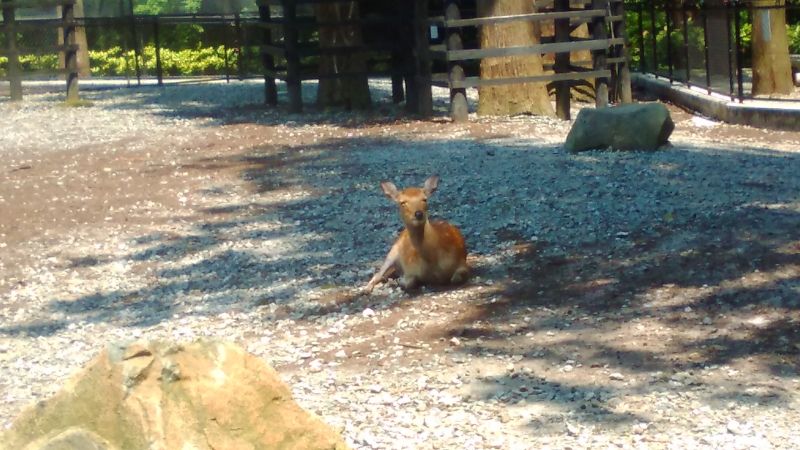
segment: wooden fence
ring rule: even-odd
[[[65,68],[55,71],[47,71],[47,74],[59,73],[66,75],[67,97],[67,102],[74,102],[78,100],[78,47],[76,40],[75,0],[39,0],[34,2],[19,0],[0,0],[0,8],[2,8],[3,19],[0,30],[5,36],[5,48],[0,48],[0,56],[8,57],[7,75],[10,85],[10,95],[12,100],[21,100],[23,95],[22,88],[23,77],[41,75],[37,73],[28,72],[24,73],[20,70],[19,56],[25,54],[43,54],[60,52],[64,55]],[[55,44],[30,48],[22,48],[17,45],[17,32],[27,30],[40,30],[44,27],[63,30],[63,44]],[[61,6],[61,19],[38,20],[34,23],[16,20],[16,8],[30,7],[33,5],[37,7],[50,6]]]
[[[303,111],[302,81],[382,76],[391,76],[393,100],[398,103],[405,99],[407,110],[426,116],[433,113],[432,86],[435,82],[449,87],[451,95],[451,116],[456,120],[466,120],[467,112],[466,88],[531,82],[548,83],[554,90],[558,117],[568,119],[570,115],[571,88],[586,80],[592,80],[597,107],[606,106],[611,96],[624,102],[632,101],[622,0],[540,0],[536,13],[495,17],[482,17],[462,6],[475,0],[410,0],[403,2],[354,1],[364,9],[352,18],[329,19],[325,14],[314,14],[319,5],[346,4],[353,0],[258,0],[258,17],[248,21],[248,27],[257,31],[265,81],[265,103],[275,105],[278,101],[276,80],[286,81],[290,113]],[[12,98],[22,98],[21,74],[18,55],[31,53],[64,52],[68,100],[78,99],[78,72],[74,0],[37,0],[37,5],[62,5],[62,18],[25,22],[15,21],[15,8],[22,7],[19,0],[0,0],[3,16],[1,28],[7,45],[0,53],[9,57],[8,70]],[[477,48],[464,38],[468,33],[475,37],[481,26],[521,21],[548,24],[552,31],[544,34],[536,45],[501,48]],[[108,20],[108,26],[129,27],[135,41],[138,28],[151,26],[156,50],[156,72],[160,84],[162,76],[159,36],[162,23],[226,23],[232,20],[237,36],[237,46],[241,47],[242,18],[237,17],[187,17],[183,18],[131,17]],[[479,65],[484,58],[510,57],[542,54],[550,58],[542,74],[488,80],[480,76]],[[14,32],[22,27],[44,27],[63,29],[64,44],[25,49],[18,48]],[[361,55],[366,63],[358,70],[321,71],[323,58]],[[358,30],[364,37],[354,43],[332,43],[320,38],[321,31],[343,28]],[[572,36],[574,29],[588,25],[588,37],[579,38]],[[434,30],[442,30],[443,43],[430,43]],[[443,6],[441,15],[430,16],[430,4]],[[580,52],[592,55],[588,61],[575,60]],[[76,26],[88,26],[88,19],[79,19]],[[105,22],[93,19],[96,27]]]
[[[420,68],[419,51],[413,50],[421,45],[420,32],[425,33],[426,25],[423,18],[425,0],[413,0],[413,9],[404,2],[398,2],[376,13],[362,14],[357,18],[319,21],[312,8],[322,5],[348,2],[340,0],[258,0],[260,24],[264,31],[262,54],[265,71],[265,97],[268,104],[277,104],[276,79],[286,81],[290,112],[302,112],[301,82],[305,80],[338,79],[353,77],[391,76],[393,100],[400,103],[406,97],[408,108],[414,112],[433,110],[430,98],[430,83],[426,85],[418,75],[425,70]],[[366,59],[365,70],[321,73],[318,59],[336,55],[360,55]],[[365,34],[364,39],[356,44],[327,45],[314,32],[326,27],[330,28],[345,27],[359,28]]]
[[[433,81],[448,85],[451,92],[451,115],[454,120],[466,120],[468,111],[465,88],[534,82],[554,83],[556,95],[556,114],[563,119],[570,119],[570,87],[578,80],[594,79],[596,105],[601,108],[609,102],[608,81],[613,77],[614,94],[624,102],[631,102],[630,79],[627,53],[625,47],[625,36],[623,4],[621,0],[593,0],[585,1],[555,0],[535,13],[503,16],[462,18],[462,9],[459,0],[445,0],[443,16],[429,18],[428,24],[444,31],[444,43],[434,47],[433,58],[446,64],[447,72],[434,74]],[[553,22],[554,35],[541,37],[541,42],[535,45],[500,48],[464,48],[463,30],[469,28],[520,21],[529,22]],[[528,76],[487,79],[479,75],[467,76],[470,67],[475,68],[483,58],[489,58],[554,54],[554,64],[544,64],[545,74]],[[591,68],[586,68],[579,62],[571,62],[570,54],[591,51]],[[589,24],[590,38],[575,38],[570,34],[581,24]],[[539,6],[548,2],[537,2]]]

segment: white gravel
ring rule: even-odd
[[[25,404],[45,398],[110,341],[136,339],[217,337],[236,342],[280,368],[300,403],[340,429],[355,448],[796,448],[800,415],[797,372],[785,378],[796,390],[780,393],[781,402],[749,401],[736,391],[729,401],[720,400],[722,387],[654,373],[629,373],[614,367],[597,367],[598,379],[584,385],[564,386],[530,363],[529,354],[474,354],[459,351],[462,341],[446,341],[443,351],[428,352],[431,341],[405,342],[405,334],[437,323],[446,327],[454,311],[494,301],[495,288],[514,263],[517,252],[507,234],[542,245],[542,257],[565,255],[587,248],[603,248],[610,253],[631,248],[634,236],[654,236],[664,227],[679,230],[663,251],[682,253],[715,236],[738,233],[737,224],[772,221],[764,227],[781,230],[799,223],[800,155],[795,135],[768,147],[753,141],[720,142],[703,134],[715,124],[680,122],[671,148],[655,153],[604,153],[566,154],[560,147],[570,123],[535,117],[472,120],[475,126],[441,124],[415,132],[416,122],[398,122],[381,134],[368,125],[352,126],[351,115],[314,113],[291,117],[253,107],[260,101],[261,84],[248,82],[85,92],[93,106],[69,109],[58,105],[59,94],[31,95],[20,105],[0,101],[0,172],[5,174],[69,152],[84,152],[116,158],[152,150],[152,164],[139,167],[140,172],[166,166],[176,180],[195,180],[173,192],[174,203],[140,201],[125,212],[132,222],[80,223],[67,233],[35,236],[24,242],[10,242],[0,233],[0,247],[15,259],[0,263],[0,423],[6,427]],[[376,267],[399,227],[393,208],[378,190],[378,181],[391,178],[399,185],[418,183],[434,172],[443,180],[432,202],[432,211],[462,227],[480,277],[464,289],[427,292],[411,300],[390,283],[370,298],[354,296]],[[242,169],[238,177],[183,168],[203,157],[206,141],[229,142],[211,155],[222,161],[239,161],[233,154],[266,161],[256,169]],[[800,282],[790,277],[774,287],[787,308],[797,308]],[[710,364],[690,376],[699,379],[723,372],[734,383],[754,387],[724,364]],[[554,361],[560,374],[586,370],[579,360]],[[238,143],[243,131],[263,131],[262,146]],[[298,145],[268,146],[278,139],[297,139]],[[388,96],[388,84],[375,84],[377,96]],[[445,92],[437,90],[437,110],[445,108]],[[329,308],[331,296],[350,300]],[[0,208],[17,200],[0,196]],[[81,167],[65,167],[63,173],[80,173]],[[372,363],[347,364],[359,356]],[[386,113],[400,116],[394,107],[385,105]]]

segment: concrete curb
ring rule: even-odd
[[[700,92],[687,87],[683,84],[674,82],[670,84],[667,80],[650,75],[636,73],[632,75],[632,83],[635,87],[643,90],[659,98],[700,113],[711,118],[733,124],[747,125],[755,127],[781,130],[800,131],[800,101],[745,101],[745,103],[735,103],[720,96],[708,95],[705,91]]]

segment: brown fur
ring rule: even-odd
[[[392,247],[381,268],[365,287],[369,293],[391,270],[398,270],[402,276],[401,283],[405,288],[411,288],[419,284],[443,284],[460,283],[466,280],[469,270],[466,261],[467,253],[464,238],[455,226],[443,221],[432,222],[428,221],[427,199],[438,187],[438,177],[434,176],[427,179],[423,188],[414,187],[399,191],[392,183],[386,182],[381,183],[382,188],[387,196],[398,204],[400,216],[406,226]]]

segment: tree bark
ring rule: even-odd
[[[555,111],[549,97],[545,83],[526,83],[497,86],[483,87],[479,89],[478,115],[509,115],[527,113],[539,115],[555,116]],[[532,22],[510,22],[508,23],[482,26],[480,34],[481,48],[497,48],[534,45],[541,42]],[[489,79],[539,75],[543,73],[543,64],[540,54],[523,56],[488,58],[483,59],[480,66],[481,78]],[[533,13],[536,8],[532,0],[478,0],[479,17]]]
[[[785,8],[758,9],[758,6],[785,5],[785,0],[753,0],[753,30],[752,46],[753,62],[753,95],[788,94],[794,90],[792,79],[791,66],[789,56]]]
[[[347,54],[332,54],[320,56],[320,75],[325,75],[345,73],[364,73],[364,75],[351,75],[341,78],[323,78],[319,81],[317,99],[318,106],[325,107],[343,107],[347,109],[369,109],[371,102],[368,81],[366,74],[367,65],[366,56],[362,53],[351,53]],[[363,38],[360,26],[351,24],[337,25],[320,26],[319,33],[320,49],[363,45]],[[360,17],[358,5],[355,1],[348,3],[323,3],[315,6],[318,22],[334,22],[356,20]]]
[[[77,64],[79,76],[83,78],[91,76],[88,43],[85,27],[76,27],[76,43],[79,47],[77,54]],[[84,0],[76,0],[74,7],[74,14],[76,18],[85,18],[84,5]],[[64,45],[64,32],[63,28],[58,28],[58,45]],[[66,64],[63,52],[59,52],[59,67],[64,68]],[[57,6],[57,17],[61,18],[62,13],[61,6]]]

